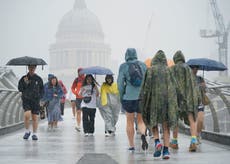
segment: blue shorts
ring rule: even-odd
[[[141,111],[139,105],[139,100],[122,100],[122,107],[126,112],[131,113],[135,113],[133,112],[137,113],[141,113]]]

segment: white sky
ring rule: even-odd
[[[176,50],[180,49],[184,52],[186,59],[200,57],[206,57],[218,59],[217,50],[218,47],[214,39],[204,39],[199,36],[199,30],[205,28],[215,29],[213,17],[208,0],[85,0],[88,8],[98,17],[102,26],[105,36],[106,43],[109,43],[112,49],[112,58],[122,62],[124,61],[124,54],[127,47],[135,47],[143,54],[138,56],[142,60],[155,54],[157,50],[161,49],[165,51],[168,58],[172,58]],[[0,0],[0,66],[4,66],[11,58],[22,56],[29,56],[42,57],[49,63],[49,45],[55,42],[55,35],[59,23],[63,15],[72,9],[75,0]],[[230,0],[217,0],[218,6],[224,18],[225,24],[230,20]],[[48,66],[45,66],[45,71],[37,70],[43,74],[48,74]],[[13,67],[14,71],[25,70],[23,67]],[[148,30],[148,25],[152,16],[152,21],[151,28]]]

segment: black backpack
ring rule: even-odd
[[[133,62],[135,63],[128,63],[129,67],[128,70],[130,78],[130,82],[131,84],[132,85],[136,87],[140,87],[143,79],[143,75],[141,67],[138,62]]]

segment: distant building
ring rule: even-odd
[[[104,43],[104,36],[102,28],[100,22],[97,17],[88,9],[84,0],[75,0],[75,3],[73,9],[64,15],[58,27],[58,30],[56,34],[56,42],[50,46],[50,72],[56,75],[64,81],[66,85],[70,85],[77,74],[77,67],[84,67],[93,66],[97,65],[107,67],[109,68],[111,61],[111,51],[110,46]]]

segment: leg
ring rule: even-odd
[[[83,127],[85,135],[87,133],[89,133],[89,118],[88,120],[89,115],[87,110],[89,109],[86,108],[82,108],[83,114]]]
[[[170,158],[169,153],[169,149],[168,151],[169,146],[170,132],[167,122],[164,121],[162,126],[163,128],[163,138],[164,142],[163,153],[163,157],[161,158],[165,159],[169,159]]]
[[[76,111],[77,115],[76,118],[77,126],[79,126],[80,128],[81,122],[81,115],[82,111],[83,110],[79,109]]]
[[[173,131],[173,138],[170,143],[170,147],[173,149],[178,149],[179,148],[178,145],[178,125]]]
[[[95,119],[96,109],[89,109],[89,133],[92,134],[94,133],[95,129],[94,124],[95,126]]]
[[[192,113],[189,113],[188,116],[189,121],[190,125],[191,140],[190,146],[189,149],[190,152],[195,152],[196,150],[197,139],[196,136],[197,132],[196,131],[196,123]]]
[[[136,117],[137,119],[138,129],[141,134],[142,145],[142,149],[145,150],[149,149],[148,148],[148,144],[146,140],[145,134],[146,130],[146,127],[143,121],[142,116],[140,113],[137,113]]]
[[[201,132],[203,127],[204,117],[204,112],[203,111],[199,111],[198,113],[197,120],[197,134],[198,132],[197,137]]]
[[[74,119],[75,117],[76,107],[76,103],[72,100],[71,101],[72,112]]]
[[[33,130],[33,133],[36,133],[37,132],[38,124],[38,115],[34,114],[32,114]]]
[[[196,125],[197,129],[197,140],[198,144],[201,144],[201,133],[203,128],[204,116],[204,111],[198,111],[197,120],[197,127]]]
[[[26,130],[29,130],[30,122],[31,112],[32,111],[28,110],[24,112],[24,125]]]
[[[129,142],[130,149],[132,147],[134,147],[134,113],[130,113],[126,112],[126,122],[127,122],[126,126],[126,130]]]

